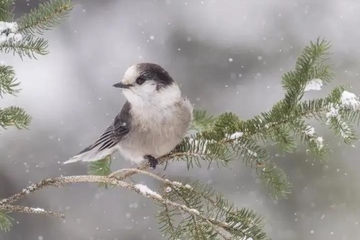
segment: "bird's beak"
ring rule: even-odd
[[[131,87],[132,86],[134,85],[130,84],[125,84],[121,82],[117,83],[116,82],[113,86],[113,87],[127,89]]]

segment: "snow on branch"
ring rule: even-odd
[[[314,79],[310,81],[306,84],[304,92],[308,91],[313,90],[317,91],[321,90],[321,89],[323,85],[323,81],[320,79]]]

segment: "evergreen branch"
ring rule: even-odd
[[[0,127],[1,127],[5,129],[10,126],[14,126],[18,128],[18,129],[22,129],[26,128],[29,124],[31,120],[31,117],[27,114],[26,114],[24,110],[18,107],[16,107],[12,106],[4,109],[0,109]]]
[[[228,136],[223,142],[229,145],[236,154],[236,156],[240,156],[247,167],[255,168],[257,174],[262,182],[268,190],[272,197],[275,198],[286,197],[291,191],[292,186],[287,176],[284,171],[278,168],[275,164],[270,162],[269,154],[267,152],[264,147],[259,146],[256,141],[252,139],[255,134],[265,134],[265,128],[267,135],[273,129],[275,129],[281,125],[277,122],[264,125],[260,117],[255,117],[254,119],[238,122],[240,124],[228,123],[234,128],[230,130],[236,133],[243,133],[238,135],[241,137],[234,138],[234,134],[224,134]],[[258,122],[255,125],[254,122]]]
[[[300,55],[297,59],[295,67],[295,71],[290,71],[282,76],[282,80],[283,86],[286,91],[284,102],[290,111],[292,107],[297,105],[298,101],[302,98],[306,84],[311,80],[316,79],[320,79],[325,82],[329,82],[331,79],[333,74],[330,71],[329,66],[325,64],[328,55],[328,51],[330,47],[330,43],[324,40],[317,39],[315,43],[310,41],[310,45],[305,47]]]
[[[183,187],[183,191],[187,191],[188,195],[182,193],[182,196],[188,196],[189,199],[193,199],[193,196],[200,196],[207,203],[206,207],[202,207],[202,209],[206,208],[206,215],[215,219],[219,220],[224,220],[229,223],[229,222],[233,222],[236,226],[236,228],[242,228],[243,230],[240,235],[235,236],[250,237],[248,232],[247,234],[245,230],[252,229],[251,233],[250,235],[254,234],[252,239],[262,239],[266,237],[265,233],[263,233],[261,229],[264,225],[263,223],[263,219],[250,210],[246,209],[247,208],[238,209],[221,195],[216,193],[210,186],[197,183],[194,183],[190,189],[188,184]]]
[[[269,157],[269,155],[265,149],[257,144],[257,142],[249,138],[244,138],[242,137],[235,140],[228,140],[227,142],[236,153],[237,156],[242,156],[242,158],[246,166],[255,167],[262,166],[268,161]]]
[[[324,159],[327,154],[328,150],[326,146],[323,143],[323,139],[315,133],[315,129],[308,124],[306,124],[304,120],[300,119],[301,120],[295,121],[291,124],[294,134],[299,140],[307,145],[307,152],[309,152],[320,159]]]
[[[178,213],[175,208],[171,208],[167,205],[162,203],[161,207],[165,210],[157,212],[156,216],[159,220],[158,219],[159,226],[160,224],[159,230],[164,233],[164,236],[170,236],[174,239],[179,239],[181,235],[181,230],[180,232],[178,227],[177,229],[174,224],[174,220],[173,217],[178,215]],[[164,195],[167,199],[168,197],[166,193],[165,192]]]
[[[12,229],[13,223],[13,218],[12,218],[5,213],[6,212],[0,211],[0,230],[6,232],[10,231],[11,227]]]
[[[73,8],[73,5],[70,0],[51,0],[39,4],[38,8],[32,9],[29,13],[24,15],[17,21],[19,24],[19,32],[28,35],[28,34],[32,35],[37,34],[43,34],[45,30],[50,30],[64,20]]]
[[[47,41],[41,38],[36,38],[36,40],[33,36],[29,35],[25,37],[20,41],[10,40],[0,44],[0,51],[7,53],[11,52],[15,55],[16,53],[21,59],[25,56],[36,59],[36,54],[43,55],[49,54],[47,49],[48,45]]]
[[[246,138],[241,137],[235,141],[232,140],[230,144],[232,148],[237,154],[238,156],[242,156],[242,158],[246,166],[254,168],[261,181],[269,192],[272,197],[276,199],[286,197],[291,191],[292,186],[287,176],[284,171],[278,168],[275,164],[270,162],[269,154],[267,152],[263,147],[258,146],[256,142],[252,139]]]
[[[225,239],[232,239],[231,236],[243,237],[257,239],[265,239],[267,235],[260,229],[263,227],[262,218],[259,217],[251,211],[244,208],[239,210],[231,204],[220,195],[216,194],[211,187],[197,183],[190,184],[181,184],[177,183],[175,186],[171,184],[171,187],[167,194],[170,200],[185,205],[190,208],[194,208],[199,210],[201,214],[203,214],[210,219],[213,219],[219,222],[224,222],[228,224],[227,228],[220,230],[213,226],[209,226],[204,223],[199,222],[194,216],[189,216],[181,221],[178,228],[182,230],[175,234],[182,239],[210,239],[213,237],[220,236]],[[173,234],[170,238],[174,239]]]
[[[329,124],[331,122],[326,116],[334,105],[337,107],[336,112],[338,118],[350,125],[353,123],[359,124],[360,120],[360,110],[341,106],[340,100],[341,94],[345,91],[345,87],[339,87],[334,89],[328,97],[300,102],[293,110],[292,114],[287,114],[285,109],[282,108],[283,104],[279,103],[271,110],[263,113],[248,120],[244,121],[237,125],[234,131],[239,131],[244,133],[242,138],[253,138],[256,140],[262,140],[267,142],[272,141],[276,142],[282,147],[290,151],[296,146],[291,146],[294,143],[289,132],[298,137],[303,141],[309,141],[314,139],[312,138],[306,138],[304,134],[307,126],[302,119],[314,118],[325,124]],[[354,140],[354,132],[344,129],[343,133],[347,132],[350,136],[350,142]],[[341,126],[337,125],[333,130],[337,129],[337,133],[341,133],[339,129]]]
[[[260,179],[262,183],[266,188],[270,194],[272,198],[277,199],[281,198],[285,198],[291,193],[292,185],[287,175],[282,169],[278,168],[275,164],[271,162],[267,162],[261,167],[256,168],[256,172]]]
[[[88,173],[89,175],[93,175],[106,176],[111,174],[111,167],[110,169],[111,163],[111,157],[110,155],[99,161],[91,162],[88,166]]]
[[[226,145],[215,141],[211,140],[204,139],[201,134],[197,134],[190,137],[185,138],[177,147],[173,153],[177,152],[180,153],[186,153],[178,155],[182,158],[174,158],[174,160],[186,160],[188,169],[193,168],[196,164],[196,166],[201,167],[201,160],[208,162],[208,168],[215,161],[217,165],[221,164],[225,167],[229,162],[229,161],[233,159],[233,155],[229,152]]]
[[[183,220],[179,223],[179,227],[181,228],[181,233],[180,238],[191,239],[195,239],[204,240],[208,239],[207,237],[208,229],[203,227],[200,227],[196,218],[197,217],[193,215],[189,215],[190,216],[186,217],[183,216]],[[184,205],[190,208],[198,209],[202,209],[201,200],[198,198],[193,198],[191,199],[186,196],[181,194],[179,190],[180,189],[174,188],[174,189],[170,191],[173,193],[173,197],[172,201],[180,201],[182,205]],[[210,236],[211,235],[215,234],[212,232],[210,232]]]
[[[352,124],[356,122],[359,126],[360,114],[360,109],[355,108],[351,108],[341,103],[340,95],[345,91],[343,87],[339,87],[334,89],[330,95],[326,98],[322,99],[318,99],[306,101],[300,104],[297,108],[297,113],[306,116],[315,118],[320,121],[324,124],[329,125],[330,129],[336,134],[342,137],[346,144],[350,144],[357,139],[355,130],[353,129]]]
[[[264,147],[260,147],[255,140],[252,139],[255,134],[259,133],[259,128],[263,134],[265,128],[267,133],[273,128],[280,126],[279,124],[274,124],[271,126],[267,125],[268,121],[263,121],[261,117],[269,118],[270,118],[270,115],[265,113],[260,117],[259,117],[245,121],[240,120],[237,116],[231,113],[224,113],[218,117],[215,123],[215,130],[211,132],[201,133],[202,138],[216,139],[218,145],[220,144],[224,145],[222,149],[227,148],[223,151],[232,157],[241,156],[246,166],[253,168],[256,168],[256,172],[273,197],[275,198],[284,197],[290,193],[291,185],[285,173],[274,164],[270,162],[269,155]],[[229,146],[236,155],[229,154],[229,150]]]
[[[214,116],[208,115],[206,111],[202,110],[194,110],[193,113],[193,120],[191,124],[190,129],[192,129],[198,131],[204,131],[211,130],[213,127],[216,120],[216,119]]]
[[[345,143],[348,144],[352,144],[356,139],[357,141],[356,133],[352,126],[350,126],[347,122],[343,120],[339,117],[333,117],[327,122],[330,127],[331,131],[332,129],[334,133],[342,137],[343,138]]]
[[[216,239],[217,236],[219,236],[223,239],[226,240],[230,240],[234,239],[233,237],[225,235],[227,234],[223,232],[221,228],[212,227],[210,227],[207,233],[209,235],[207,239]],[[211,226],[211,223],[207,221],[210,225]]]
[[[267,137],[271,139],[282,152],[287,152],[289,153],[294,152],[297,147],[296,140],[296,139],[293,133],[294,129],[294,126],[290,123],[284,123],[286,124],[277,125],[269,129]]]
[[[13,5],[13,0],[1,0],[0,3],[0,21],[5,21],[3,22],[11,21],[13,18],[13,14],[11,10],[11,9]]]
[[[4,94],[10,94],[14,95],[19,92],[19,91],[20,90],[15,88],[19,86],[19,82],[16,82],[16,79],[14,70],[12,66],[8,66],[2,65],[0,63],[0,97],[3,97]]]
[[[354,111],[350,109],[341,109],[340,108],[339,113],[344,121],[351,125],[354,124],[358,126],[360,125],[360,110]]]
[[[265,234],[260,230],[263,226],[262,219],[253,212],[244,208],[240,210],[237,209],[220,195],[216,194],[214,190],[207,185],[203,185],[198,182],[190,184],[183,184],[179,182],[170,181],[147,171],[136,169],[122,169],[111,174],[109,177],[117,178],[117,176],[121,176],[125,173],[137,173],[149,176],[163,183],[166,188],[166,192],[165,196],[170,200],[174,202],[180,201],[184,205],[190,208],[194,208],[199,210],[201,214],[205,214],[209,218],[214,219],[220,222],[225,220],[234,224],[232,232],[236,236],[243,236],[252,237],[255,239],[261,239],[265,238]],[[172,239],[186,237],[182,234],[191,234],[187,237],[194,239],[208,239],[208,235],[215,235],[222,234],[222,232],[217,231],[216,228],[209,228],[199,224],[195,216],[191,216],[183,220],[183,226],[176,228],[172,223],[172,217],[182,213],[178,213],[174,210],[170,210],[168,206],[164,206],[164,211],[161,211],[158,215],[160,224],[162,224],[161,229],[172,237]],[[189,228],[188,231],[184,231],[185,224]],[[250,234],[245,231],[251,228],[252,230]],[[257,235],[250,235],[255,231]],[[204,206],[203,202],[208,203]],[[207,212],[203,212],[206,208]],[[180,231],[175,229],[182,229]]]
[[[104,158],[104,159],[93,162],[90,162],[88,165],[88,174],[90,175],[107,176],[111,174],[112,173],[111,168],[111,155],[109,155]],[[108,185],[106,184],[99,184],[99,187],[103,187],[108,188]]]
[[[57,1],[49,3],[40,4],[40,11],[33,11],[29,14],[21,18],[21,29],[18,28],[18,23],[14,21],[13,4],[13,0],[0,0],[0,52],[17,54],[21,57],[26,56],[31,58],[38,54],[42,55],[47,54],[47,41],[41,38],[36,38],[28,34],[37,29],[47,29],[42,26],[52,26],[60,20],[61,12],[54,16],[50,16],[46,17],[45,14],[51,10],[50,5]],[[62,217],[62,215],[42,209],[8,204],[7,201],[11,201],[29,194],[27,191],[22,193],[16,194],[11,198],[1,200],[0,209],[0,230],[5,231],[9,231],[12,226],[12,218],[7,215],[8,212],[18,212],[40,214]],[[9,107],[4,109],[0,109],[0,127],[5,128],[10,126],[14,126],[20,129],[25,128],[30,123],[31,117],[24,112],[24,110],[18,107]],[[10,94],[14,95],[20,91],[16,88],[20,85],[16,80],[14,71],[11,66],[5,66],[0,63],[0,97],[3,97],[3,94]],[[39,16],[43,16],[42,20]],[[38,18],[35,17],[38,13]]]

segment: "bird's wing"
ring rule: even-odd
[[[73,157],[64,163],[65,164],[80,161],[84,161],[86,162],[99,160],[114,152],[116,149],[114,148],[121,140],[130,131],[131,125],[131,116],[130,112],[131,106],[129,102],[126,102],[123,107],[121,111],[115,118],[113,122],[100,137],[95,143],[89,146]]]

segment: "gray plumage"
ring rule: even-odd
[[[145,159],[151,160],[162,156],[170,152],[182,140],[186,133],[192,117],[192,107],[188,99],[182,96],[178,85],[164,69],[158,65],[150,63],[142,63],[131,66],[125,73],[122,81],[113,86],[122,88],[127,101],[124,105],[121,111],[115,118],[113,122],[100,137],[95,143],[86,148],[78,154],[64,163],[83,161],[94,161],[99,160],[119,150],[123,157],[134,162],[139,163]]]

